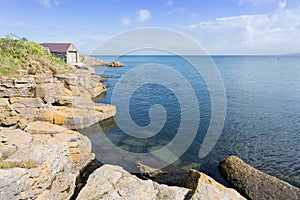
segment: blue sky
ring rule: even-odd
[[[74,42],[81,53],[89,54],[96,46],[110,37],[121,32],[142,27],[159,27],[182,32],[198,42],[206,49],[209,54],[276,54],[300,52],[300,0],[156,0],[88,0],[84,1],[66,0],[2,0],[0,6],[0,35],[4,36],[10,33],[38,42]]]

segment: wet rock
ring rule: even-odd
[[[164,185],[159,184],[150,180],[142,180],[124,170],[124,169],[118,166],[108,165],[104,165],[91,174],[87,182],[87,184],[81,191],[77,199],[79,200],[100,199],[129,199],[133,200],[137,199],[141,199],[145,200],[149,199],[166,199],[175,200],[179,199],[183,200],[190,190],[185,188],[176,187],[172,187]]]
[[[143,178],[154,178],[161,174],[165,174],[166,172],[161,171],[163,170],[153,168],[148,166],[144,164],[139,161],[136,161],[136,166],[140,173]]]
[[[246,200],[246,199],[233,189],[228,188],[215,181],[215,180],[205,174],[192,169],[189,172],[189,176],[187,186],[188,188],[192,189],[192,193],[190,195],[193,200],[203,199],[208,200],[218,200],[229,199],[242,200]]]
[[[227,180],[233,184],[235,188],[247,197],[247,198],[255,200],[277,199],[280,200],[298,200],[300,196],[300,188],[295,187],[277,178],[264,173],[243,162],[242,160],[235,156],[229,156],[220,163],[219,168],[221,173]]]

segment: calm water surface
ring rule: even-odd
[[[227,100],[227,107],[225,124],[221,135],[214,149],[203,159],[198,158],[198,153],[209,124],[211,115],[211,105],[210,94],[203,79],[197,73],[186,61],[179,57],[173,56],[125,56],[117,59],[126,65],[122,68],[108,68],[103,72],[104,67],[96,67],[96,73],[110,77],[104,82],[108,87],[107,95],[99,102],[106,103],[111,103],[111,95],[115,85],[125,73],[140,65],[148,63],[158,63],[168,65],[175,69],[187,79],[193,88],[198,98],[201,118],[197,134],[190,148],[173,164],[167,167],[168,175],[158,178],[157,181],[172,184],[184,183],[188,169],[193,168],[206,173],[222,183],[226,184],[220,175],[217,168],[219,162],[227,156],[236,155],[251,165],[265,172],[285,180],[299,187],[300,183],[300,57],[294,56],[216,56],[212,58],[220,72],[224,83]],[[166,87],[156,84],[148,84],[137,89],[130,100],[129,108],[132,119],[138,126],[145,126],[150,123],[149,112],[150,105],[161,104],[167,112],[167,120],[161,131],[153,137],[145,139],[136,138],[126,134],[116,125],[112,122],[107,122],[101,125],[106,135],[116,145],[127,151],[136,152],[148,152],[152,149],[164,146],[175,137],[180,123],[180,105],[175,95]],[[103,135],[92,128],[82,131],[92,139],[94,151],[97,157],[97,149],[101,147]],[[182,87],[180,83],[170,77],[169,84],[175,84],[178,88]],[[204,64],[202,57],[192,57],[200,64]],[[123,83],[124,89],[132,83],[128,81]],[[125,120],[117,114],[116,121]],[[109,58],[100,57],[105,61]],[[154,68],[154,73],[160,74]]]

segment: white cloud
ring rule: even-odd
[[[278,7],[281,9],[285,9],[287,5],[287,0],[283,0],[278,3]]]
[[[121,20],[121,24],[124,26],[128,26],[132,23],[131,22],[130,18],[126,17]]]
[[[53,5],[58,6],[60,2],[58,1],[60,0],[37,0],[38,3],[43,6],[47,7],[51,7]]]
[[[138,11],[138,19],[140,22],[144,22],[149,20],[151,16],[151,14],[149,10],[145,9],[142,9]]]
[[[194,34],[196,38],[200,40],[205,47],[207,47],[209,52],[220,53],[238,53],[242,54],[247,53],[264,53],[268,54],[277,53],[300,52],[300,42],[299,38],[300,32],[300,7],[292,10],[284,10],[276,13],[270,14],[243,15],[230,17],[218,18],[214,20],[202,21],[196,24],[190,24],[189,29],[193,35]]]
[[[175,4],[174,3],[172,0],[168,0],[170,1],[167,1],[167,5],[171,7]]]

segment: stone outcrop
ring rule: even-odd
[[[124,65],[122,63],[118,62],[112,62],[107,65],[110,67],[123,67]]]
[[[0,134],[0,138],[6,138],[0,144],[0,194],[1,199],[51,199],[55,200],[60,199],[69,199],[72,195],[74,190],[76,177],[81,169],[95,157],[91,152],[91,144],[88,138],[74,131],[69,130],[65,128],[45,122],[34,122],[28,124],[24,131],[17,129],[12,130],[8,129],[1,130]]]
[[[0,125],[7,126],[17,125],[19,128],[24,129],[27,123],[39,120],[61,125],[69,129],[79,129],[86,128],[100,121],[111,117],[116,114],[116,110],[115,106],[95,103],[92,100],[106,91],[106,87],[101,83],[102,78],[94,74],[94,69],[89,67],[75,68],[75,73],[51,75],[53,74],[28,75],[21,78],[0,77]]]
[[[81,62],[89,66],[102,66],[103,64],[104,63],[100,60],[89,56],[84,55],[80,55],[80,60],[79,58],[80,62]]]
[[[208,200],[224,200],[222,199],[246,200],[246,199],[233,189],[228,188],[215,181],[215,180],[205,174],[192,169],[189,172],[189,176],[187,186],[188,188],[192,189],[191,197],[190,198],[194,200],[199,200],[203,199]]]
[[[258,170],[243,162],[242,160],[235,156],[230,156],[225,159],[220,163],[219,168],[220,171],[224,177],[226,179],[234,185],[234,187],[248,198],[250,199],[257,200],[275,199],[282,200],[298,200],[300,196],[300,188],[295,187],[277,178],[264,173]]]
[[[19,78],[14,78],[2,76],[0,76],[0,97],[9,97],[13,96],[18,97],[34,97],[35,93],[34,92],[34,88],[36,87],[34,79],[34,76],[31,76]]]
[[[80,63],[77,63],[77,66],[83,67],[88,66],[100,66],[117,67],[123,67],[124,65],[120,62],[116,61],[110,62],[103,62],[102,60],[96,59],[96,58],[84,55],[80,55]]]
[[[176,187],[172,187],[164,185],[159,184],[150,180],[142,180],[124,170],[124,169],[118,166],[108,165],[104,165],[91,174],[87,182],[86,186],[82,189],[77,198],[78,200],[82,200],[111,199],[131,199],[129,200],[141,199],[145,200],[149,199],[168,199],[172,200],[181,199],[183,200],[190,190],[185,188]]]
[[[85,186],[78,195],[77,200],[102,199],[146,199],[159,199],[182,200],[190,199],[220,200],[226,199],[243,200],[246,199],[233,189],[227,188],[215,181],[210,177],[202,173],[195,170],[190,170],[189,175],[189,179],[187,185],[188,188],[168,186],[154,182],[150,180],[142,180],[133,175],[130,174],[121,167],[112,165],[103,165],[91,174]]]

